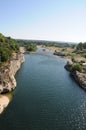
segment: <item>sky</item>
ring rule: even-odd
[[[72,42],[86,42],[86,0],[0,0],[0,33],[2,33],[7,36],[11,36],[12,38],[21,39],[27,39],[42,40],[46,40]]]

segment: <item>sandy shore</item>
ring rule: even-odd
[[[10,101],[10,100],[7,96],[1,95],[0,96],[0,115],[8,105]]]

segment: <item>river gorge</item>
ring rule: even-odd
[[[13,96],[11,100],[11,101],[6,109],[0,116],[0,130],[85,130],[86,128],[86,92],[78,86],[78,84],[70,77],[69,72],[67,72],[64,68],[65,63],[66,65],[66,59],[61,58],[57,56],[54,56],[53,53],[48,50],[42,51],[42,49],[38,49],[38,53],[36,54],[25,54],[25,61],[22,65],[21,68],[16,75],[17,86],[15,90],[12,94],[10,93],[9,95]]]

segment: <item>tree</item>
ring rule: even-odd
[[[0,42],[5,42],[5,38],[0,32]]]
[[[82,72],[83,69],[81,65],[80,64],[76,64],[72,66],[71,71],[72,72],[77,71]]]
[[[0,48],[0,58],[1,62],[5,62],[9,60],[10,59],[12,55],[11,51],[7,48]]]
[[[31,45],[27,45],[26,48],[27,51],[36,51],[37,48],[35,44],[29,44]]]
[[[6,61],[10,60],[11,56],[12,58],[12,53],[14,52],[18,52],[19,51],[19,47],[16,41],[16,40],[13,39],[9,37],[8,38],[4,36],[4,35],[0,33],[0,67],[3,63],[4,62],[8,62]]]
[[[75,49],[79,50],[83,50],[83,43],[80,42],[77,46],[77,48]]]
[[[83,45],[83,48],[86,49],[86,41]]]

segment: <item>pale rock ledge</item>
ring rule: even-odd
[[[19,54],[15,53],[16,55],[16,57],[11,60],[8,66],[5,66],[5,67],[1,69],[0,74],[0,93],[5,93],[13,91],[16,87],[17,84],[16,81],[15,77],[14,77],[16,73],[20,68],[22,63],[25,61],[24,56],[25,55],[21,53]]]

